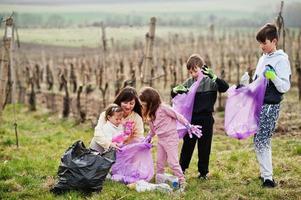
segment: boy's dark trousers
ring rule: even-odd
[[[180,157],[180,163],[183,173],[189,167],[189,163],[190,163],[196,142],[197,140],[198,142],[198,170],[201,176],[205,176],[209,171],[208,167],[211,148],[212,139],[213,131],[214,118],[212,117],[212,113],[207,114],[194,116],[192,116],[192,119],[191,124],[196,125],[201,125],[202,127],[202,134],[203,134],[201,138],[196,138],[198,137],[194,136],[191,139],[188,134],[185,135]]]

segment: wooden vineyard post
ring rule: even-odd
[[[106,95],[108,88],[109,84],[108,86],[108,81],[107,83],[106,81],[105,86],[104,88],[101,87],[100,89],[102,94],[103,100],[103,106],[105,109],[106,105]]]
[[[77,87],[77,78],[75,72],[73,63],[71,63],[70,66],[70,74],[69,78],[70,84],[72,87],[72,92],[75,93],[76,93]]]
[[[25,80],[24,73],[25,71],[23,70],[21,71],[20,67],[19,70],[16,70],[16,86],[18,89],[18,98],[17,102],[23,104],[25,103],[25,101],[26,87],[24,85]],[[20,64],[17,65],[20,66]]]
[[[235,58],[236,72],[237,70],[236,77],[236,85],[239,85],[240,81],[240,62],[236,59]]]
[[[48,87],[47,88],[48,90],[52,90],[54,82],[53,77],[52,71],[51,70],[49,64],[47,64],[46,67],[46,79]]]
[[[232,63],[232,57],[229,57],[228,64],[228,82],[231,83],[231,79],[232,69],[232,65],[233,61]]]
[[[300,102],[301,100],[301,65],[299,53],[298,54],[299,50],[296,54],[296,58],[295,65],[296,70],[298,79],[297,83],[298,91],[298,97]]]
[[[51,113],[55,113],[57,112],[56,103],[56,96],[54,92],[53,93],[54,79],[53,74],[50,63],[47,63],[45,69],[45,76],[46,81],[47,89],[49,92],[48,96],[47,97],[46,102],[47,108],[51,110]]]
[[[286,34],[284,24],[284,20],[282,14],[284,3],[284,1],[281,1],[281,3],[280,10],[276,19],[276,23],[278,30],[278,36],[280,41],[281,37],[281,30],[282,32],[282,47],[281,47],[285,52],[285,38]],[[280,45],[280,42],[279,43]]]
[[[5,20],[5,31],[3,39],[2,53],[0,69],[0,120],[1,118],[3,109],[4,109],[6,104],[9,100],[8,97],[11,96],[12,76],[11,78],[12,72],[11,73],[12,55],[12,46],[14,33],[13,20],[12,16],[11,16]]]
[[[122,57],[119,62],[119,67],[116,71],[116,75],[115,88],[115,97],[118,94],[122,86],[124,79],[124,63],[122,59]]]
[[[107,42],[105,30],[105,26],[103,22],[101,23],[102,35],[101,39],[102,41],[102,48],[103,46],[101,57],[100,55],[101,61],[99,65],[100,68],[99,71],[98,87],[101,92],[102,96],[103,104],[103,108],[107,107],[106,106],[106,95],[108,91],[108,86],[109,86],[107,82],[105,84],[104,81],[107,75],[107,64],[106,60],[107,48]],[[113,44],[112,45],[113,47]]]
[[[82,110],[81,105],[81,101],[80,99],[83,88],[83,86],[79,86],[78,90],[77,91],[77,96],[76,105],[78,112],[78,120],[76,120],[80,123],[83,123],[86,119],[86,112]]]
[[[121,73],[119,67],[116,71],[116,80],[114,85],[115,87],[115,97],[119,92],[122,84],[121,77]]]
[[[224,54],[222,51],[221,57],[222,61],[221,59],[221,79],[224,79],[226,75],[225,72],[225,67],[224,58]],[[224,111],[223,101],[222,97],[222,93],[220,92],[218,92],[218,106],[217,110],[220,111]]]
[[[103,50],[101,56],[102,54],[102,63],[104,76],[108,75],[107,74],[106,65],[107,64],[106,62],[107,50],[108,52],[107,45],[107,41],[106,37],[105,26],[103,22],[101,22],[101,26],[102,38],[102,44]]]
[[[34,82],[34,78],[33,76],[29,78],[30,93],[29,94],[29,110],[32,111],[36,111],[36,94],[34,85],[35,81]]]
[[[69,116],[70,110],[70,102],[68,89],[67,80],[65,78],[64,74],[63,74],[60,76],[64,91],[65,91],[65,95],[63,99],[63,110],[62,114],[63,118],[67,118]]]
[[[168,76],[167,71],[167,60],[164,56],[163,58],[163,62],[162,66],[164,73],[164,88],[166,88],[168,79],[167,78],[167,74]]]
[[[152,83],[152,79],[151,75],[152,69],[153,53],[153,49],[155,34],[156,17],[152,17],[150,20],[150,24],[149,31],[146,35],[146,41],[145,56],[143,68],[143,84],[150,85],[151,87]]]
[[[130,86],[135,88],[136,86],[136,79],[135,72],[136,72],[134,68],[133,62],[134,61],[130,60],[129,61],[130,72],[131,78],[125,81],[124,80],[124,84],[123,87]]]
[[[35,64],[34,70],[33,74],[34,72],[34,77],[33,75],[35,83],[37,87],[37,91],[39,92],[41,88],[40,83],[40,66],[37,64]]]

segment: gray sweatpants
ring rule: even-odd
[[[276,122],[279,116],[280,104],[264,104],[261,111],[260,115],[259,124],[259,129],[257,133],[255,134],[254,139],[254,143],[256,155],[260,166],[260,170],[261,176],[264,180],[268,179],[272,180],[273,178],[272,156],[271,145],[271,138],[275,129]]]

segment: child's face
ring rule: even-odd
[[[263,53],[268,54],[272,53],[272,52],[276,51],[276,45],[277,41],[278,40],[274,39],[271,41],[268,39],[266,39],[265,42],[261,43],[260,41],[259,43],[260,47],[263,52]]]
[[[119,126],[122,122],[123,116],[123,112],[115,112],[112,116],[108,116],[108,120],[113,124],[116,126]]]
[[[189,69],[189,72],[192,78],[196,79],[198,76],[198,68],[196,67]]]

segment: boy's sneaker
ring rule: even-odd
[[[208,174],[204,175],[200,174],[198,177],[198,179],[203,180],[208,180],[209,176],[208,178]]]
[[[275,179],[271,180],[267,179],[263,182],[262,187],[271,188],[273,188],[277,186],[277,183],[273,180]]]
[[[111,180],[112,178],[112,176],[109,172],[106,177],[106,179]]]

